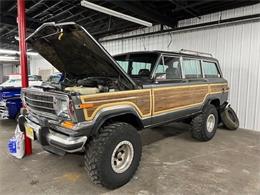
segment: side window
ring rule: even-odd
[[[139,62],[134,62],[133,60],[132,64],[132,68],[131,75],[138,75],[140,74],[140,70],[141,71],[147,70],[145,71],[150,72],[151,67],[151,63]]]
[[[184,77],[190,79],[197,78],[202,78],[202,74],[200,64],[200,60],[195,59],[191,59],[183,58],[183,62],[182,66],[184,75],[186,76]]]
[[[158,80],[166,80],[177,79],[181,79],[181,70],[180,59],[177,57],[162,57],[162,58],[160,62],[157,67],[156,71],[155,72],[157,81]]]
[[[13,79],[9,80],[9,83],[12,83],[21,82],[21,79]]]
[[[127,74],[128,70],[129,62],[127,61],[117,61],[117,62],[123,69]]]
[[[208,78],[219,78],[220,76],[220,74],[217,67],[216,63],[212,62],[203,61],[202,67],[204,72],[205,77]]]

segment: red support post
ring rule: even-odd
[[[21,70],[22,84],[22,88],[24,88],[28,87],[28,76],[27,61],[27,57],[26,50],[27,52],[26,43],[26,24],[25,5],[25,0],[17,0],[17,7],[18,21],[19,40],[20,60]],[[27,155],[31,155],[32,153],[32,147],[30,137],[29,139],[26,135],[25,138],[25,154]]]

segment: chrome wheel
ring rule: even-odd
[[[128,141],[121,141],[116,147],[113,152],[111,159],[111,161],[112,169],[117,173],[122,173],[126,171],[130,166],[132,162],[134,156],[134,152],[133,145]]]
[[[207,125],[206,123],[207,127],[207,130],[208,132],[212,132],[214,129],[216,120],[214,115],[212,114],[210,114],[207,119]]]

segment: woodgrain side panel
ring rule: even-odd
[[[199,85],[197,86],[186,86],[178,87],[160,88],[154,89],[153,96],[154,94],[154,111],[153,113],[154,115],[173,110],[175,109],[184,108],[188,106],[191,106],[195,104],[203,102],[203,101],[205,97],[208,93],[208,85]]]
[[[151,116],[151,90],[135,90],[131,91],[117,92],[103,93],[92,95],[81,96],[82,103],[88,103],[93,104],[92,108],[85,109],[85,118],[88,120],[92,120],[100,109],[115,106],[125,105],[129,105],[133,107],[134,107],[141,117]]]
[[[216,93],[228,91],[228,89],[229,89],[227,84],[213,84],[215,85],[210,85],[210,89],[211,93]]]
[[[154,113],[156,113],[167,110],[173,108],[185,106],[193,103],[192,102],[191,94],[188,90],[188,86],[187,88],[177,89],[171,88],[173,89],[167,89],[155,90],[154,93]]]
[[[207,95],[208,95],[209,89],[208,85],[204,85],[206,86],[198,86],[190,88],[189,91],[191,94],[192,100],[192,104],[197,104],[202,103]]]

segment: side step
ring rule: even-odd
[[[63,156],[67,153],[57,148],[53,147],[49,145],[47,146],[43,146],[42,148],[46,151],[51,152],[49,153],[55,154],[61,156]]]

